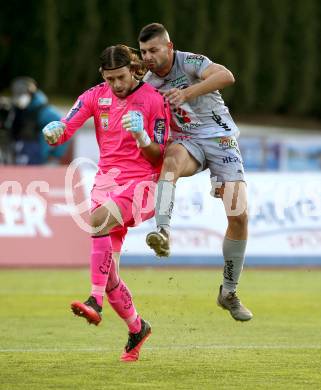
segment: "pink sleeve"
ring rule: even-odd
[[[92,95],[89,90],[87,91],[80,96],[79,96],[77,100],[66,116],[61,121],[66,124],[66,128],[64,132],[55,145],[61,144],[69,140],[78,129],[83,125],[85,121],[93,115],[92,104]]]
[[[148,124],[146,124],[148,134],[153,142],[158,143],[163,153],[169,134],[170,116],[170,111],[168,103],[164,101],[163,97],[157,92],[154,92],[156,96],[151,99],[150,106],[150,112],[149,117]]]

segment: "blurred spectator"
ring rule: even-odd
[[[59,121],[62,116],[55,107],[48,104],[48,100],[46,96],[42,91],[38,89],[36,82],[32,78],[26,77],[19,77],[14,79],[11,85],[12,102],[11,107],[3,126],[8,130],[10,140],[12,156],[12,162],[19,165],[57,164],[66,152],[68,145],[65,144],[55,148],[50,147],[44,140],[41,131],[44,126],[52,121]]]
[[[10,138],[8,132],[5,127],[6,122],[10,111],[11,103],[9,98],[0,96],[0,101],[0,164],[13,164],[13,157],[11,151],[10,142]]]

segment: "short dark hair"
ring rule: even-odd
[[[141,42],[146,42],[158,36],[160,36],[166,33],[167,33],[167,31],[163,25],[159,23],[152,23],[143,27],[140,32],[138,37],[138,41]]]

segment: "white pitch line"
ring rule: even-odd
[[[313,350],[317,350],[321,349],[321,345],[312,346],[310,345],[282,345],[278,346],[274,345],[253,345],[247,346],[225,345],[195,345],[191,346],[183,345],[167,345],[169,346],[144,347],[145,350],[150,350],[154,351],[161,350],[196,350],[220,350],[220,349],[224,350],[229,350],[237,349],[235,350],[257,349],[276,350],[280,349],[284,350],[288,349],[290,350],[297,349],[299,350],[304,349]],[[75,352],[106,352],[117,351],[120,349],[115,347],[116,348],[59,348],[16,348],[0,348],[0,353],[26,353],[30,352],[47,353]]]

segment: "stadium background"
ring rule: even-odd
[[[248,175],[251,215],[247,265],[240,286],[241,297],[255,314],[255,319],[245,326],[236,323],[215,308],[215,298],[221,277],[222,259],[219,247],[226,224],[219,203],[209,196],[209,182],[205,173],[179,182],[175,214],[173,257],[164,262],[158,261],[144,245],[144,235],[153,225],[153,220],[131,232],[122,256],[123,272],[141,309],[153,323],[154,333],[137,368],[120,366],[116,361],[125,341],[125,329],[106,307],[103,326],[88,331],[83,324],[69,317],[67,311],[71,300],[88,294],[88,269],[89,239],[69,215],[70,208],[65,201],[65,167],[28,167],[0,166],[1,205],[0,222],[0,332],[4,336],[0,343],[1,390],[38,389],[102,388],[193,389],[280,389],[319,389],[321,381],[320,367],[321,311],[320,301],[321,227],[321,132],[320,69],[321,3],[317,0],[230,0],[168,1],[36,0],[23,1],[13,0],[1,3],[0,22],[0,95],[8,95],[10,82],[15,76],[27,75],[34,78],[64,114],[82,91],[100,81],[98,73],[98,56],[104,47],[118,42],[137,47],[136,37],[142,25],[155,21],[165,23],[177,48],[204,54],[232,70],[236,78],[236,85],[223,91],[223,96],[241,129],[240,143]],[[73,140],[73,157],[85,157],[97,162],[92,123],[88,122]],[[81,203],[90,188],[94,168],[90,162],[73,177],[74,204]],[[10,182],[18,183],[16,195],[12,196]],[[149,268],[128,268],[127,265],[147,265]]]
[[[60,107],[65,114],[77,96],[84,90],[100,81],[98,70],[98,57],[104,47],[120,42],[137,47],[136,38],[141,27],[148,22],[157,20],[166,24],[177,48],[205,54],[215,61],[226,65],[236,76],[236,85],[223,91],[223,96],[241,129],[240,143],[249,185],[250,205],[250,236],[248,248],[248,264],[259,265],[321,264],[321,210],[320,197],[321,139],[320,134],[321,124],[320,90],[321,82],[319,42],[321,6],[319,1],[311,0],[307,2],[286,0],[262,2],[255,0],[198,1],[196,7],[193,1],[155,1],[152,6],[146,1],[51,1],[14,1],[2,5],[0,24],[1,71],[0,90],[6,95],[11,79],[22,74],[36,78],[40,86]],[[77,226],[68,225],[68,208],[63,202],[64,173],[60,171],[60,184],[49,183],[53,175],[48,176],[50,191],[35,198],[25,194],[26,188],[21,189],[22,197],[3,200],[8,202],[7,213],[0,221],[1,241],[5,241],[0,261],[4,265],[33,261],[36,266],[42,257],[44,265],[73,264],[87,264],[84,254],[89,249],[82,233],[78,232],[79,240],[83,243],[77,255],[72,248],[75,236],[65,255],[56,252],[55,261],[48,259],[38,250],[52,244],[55,251],[58,237],[66,234],[59,225],[76,234]],[[209,181],[202,174],[190,179],[182,179],[178,190],[173,222],[173,256],[169,264],[221,264],[220,246],[226,225],[221,205],[210,197]],[[149,221],[130,233],[124,253],[124,262],[130,264],[156,264],[151,252],[138,243],[153,226],[153,221]],[[73,141],[73,158],[84,157],[97,162],[97,149],[90,121],[80,131]],[[30,256],[24,259],[8,249],[17,237],[29,248]],[[80,169],[84,184],[82,197],[88,194],[94,169]],[[48,231],[46,236],[33,225],[32,218],[43,218]],[[22,168],[17,175],[26,175],[34,182],[41,173],[32,176]],[[33,216],[26,210],[28,201],[35,208]],[[2,171],[2,182],[7,181],[12,174]],[[40,201],[42,197],[49,204],[45,212]],[[20,225],[24,224],[29,233],[24,237]],[[19,207],[19,212],[14,216],[14,208]]]
[[[223,92],[224,98],[234,114],[250,114],[254,117],[265,114],[281,114],[283,118],[289,115],[304,116],[306,120],[320,117],[320,32],[321,6],[319,0],[271,0],[264,2],[257,0],[227,0],[221,1],[201,0],[197,1],[185,0],[169,1],[155,0],[152,5],[148,0],[135,1],[131,0],[108,1],[98,0],[59,0],[25,1],[13,0],[9,2],[2,2],[0,18],[0,90],[8,86],[9,80],[22,73],[34,77],[46,92],[75,97],[81,91],[100,80],[97,63],[98,56],[104,47],[120,42],[137,47],[136,38],[141,27],[154,20],[166,24],[177,48],[182,50],[205,53],[214,60],[227,66],[237,76],[237,84]]]

